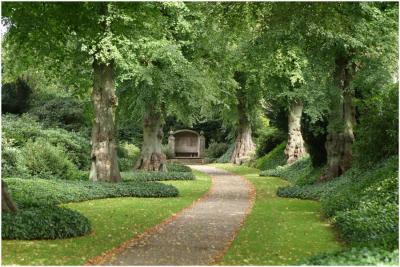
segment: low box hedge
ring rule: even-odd
[[[146,182],[134,181],[119,183],[112,183],[85,181],[51,180],[40,179],[9,178],[5,180],[15,201],[19,207],[27,207],[49,205],[57,205],[62,203],[77,202],[94,199],[121,197],[176,197],[179,193],[177,189],[173,186],[155,182]]]
[[[148,181],[157,181],[178,180],[193,180],[195,179],[195,175],[191,172],[155,172],[136,171],[136,172],[123,173],[123,180],[126,181],[139,181],[143,182]]]
[[[73,210],[56,206],[45,206],[45,207],[22,209],[15,213],[5,212],[2,213],[2,239],[34,240],[41,239],[58,239],[75,237],[85,235],[91,231],[91,226],[88,219],[78,212]]]

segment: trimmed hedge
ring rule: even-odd
[[[85,181],[52,180],[40,179],[31,179],[9,178],[5,180],[15,201],[19,207],[30,207],[35,206],[37,207],[53,205],[57,205],[62,203],[77,202],[94,199],[121,197],[176,197],[179,193],[177,189],[173,186],[155,182],[145,182],[135,181],[120,183],[112,183]]]
[[[2,212],[2,239],[34,240],[41,239],[58,239],[74,237],[85,235],[91,231],[91,226],[88,219],[78,212],[65,208],[54,206],[48,207],[32,208],[21,210],[15,213]]]
[[[123,173],[123,180],[126,181],[142,181],[140,182],[149,181],[157,181],[178,180],[194,180],[195,178],[194,174],[191,172],[151,172],[139,171],[135,172]]]
[[[192,169],[189,167],[185,165],[177,163],[167,163],[167,171],[170,172],[192,172]]]
[[[383,265],[392,265],[397,266],[399,263],[399,250],[388,251],[378,248],[365,248],[353,248],[346,250],[337,251],[332,253],[325,253],[314,256],[310,258],[306,261],[299,264],[312,265],[340,265],[338,266],[347,265],[372,265],[376,266]]]

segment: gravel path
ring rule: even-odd
[[[156,230],[144,235],[119,254],[115,256],[104,265],[210,265],[223,256],[236,234],[252,206],[253,189],[251,185],[241,177],[213,167],[193,164],[192,168],[212,176],[213,182],[212,188],[207,197],[200,200],[167,223],[159,225]]]

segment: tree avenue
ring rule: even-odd
[[[157,250],[167,260],[173,265],[201,253],[205,260],[224,254],[217,263],[221,265],[398,265],[398,78],[398,3],[390,2],[39,2],[2,2],[2,145],[2,261],[9,265],[79,265],[101,263],[132,237],[161,222],[187,230],[175,234],[164,233],[168,243],[150,242],[144,247]],[[219,217],[222,225],[207,224],[208,229],[215,230],[227,240],[235,240],[227,251],[199,250],[198,244],[208,232],[200,226]],[[229,215],[243,213],[241,208],[252,205],[253,200],[255,204],[238,235],[229,234]],[[202,198],[213,184],[212,176],[217,179],[216,190],[209,191],[229,212],[204,214],[204,207],[213,209],[213,198]],[[197,199],[189,209],[202,213],[201,219],[178,215],[166,219]],[[134,246],[119,256],[128,264],[143,258],[131,256]],[[182,235],[189,244],[184,258],[178,255]],[[224,240],[207,240],[213,248]],[[189,236],[194,224],[199,230]],[[240,203],[232,203],[232,198],[240,197]],[[257,190],[257,198],[252,199],[253,189]],[[318,219],[320,212],[328,221]],[[93,244],[89,251],[83,246]]]

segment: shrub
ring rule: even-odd
[[[80,169],[88,169],[90,165],[90,145],[88,139],[78,134],[79,133],[69,132],[60,128],[46,129],[29,115],[25,114],[19,117],[14,115],[9,114],[7,115],[2,115],[2,122],[3,138],[5,138],[12,141],[12,147],[18,148],[22,148],[29,140],[34,141],[39,138],[47,140],[46,142],[55,146],[62,147],[70,160]]]
[[[274,127],[266,127],[263,131],[259,131],[259,136],[256,141],[256,156],[258,157],[262,157],[262,156],[267,154],[273,150],[276,146],[280,144],[285,140],[286,136],[283,132]]]
[[[32,94],[32,90],[28,84],[23,79],[19,78],[13,83],[7,83],[2,85],[1,95],[2,101],[2,113],[9,113],[20,114],[27,111],[29,107],[29,101]]]
[[[121,197],[173,197],[178,196],[178,190],[173,186],[155,182],[145,182],[135,181],[120,183],[109,183],[103,182],[81,181],[55,180],[36,179],[7,178],[5,180],[12,195],[19,208],[32,207],[38,207],[52,205],[57,205],[62,203],[77,202],[94,199]]]
[[[167,163],[167,168],[168,172],[192,172],[192,169],[189,167],[185,165],[177,163]]]
[[[231,158],[235,148],[235,143],[234,143],[232,144],[231,144],[224,154],[217,159],[216,162],[221,163],[229,163],[231,160]]]
[[[216,159],[222,156],[229,148],[228,144],[224,143],[222,143],[212,142],[205,151],[205,157],[208,158],[212,159]]]
[[[121,171],[128,171],[133,169],[138,158],[139,158],[140,154],[140,149],[136,146],[133,144],[125,142],[119,144],[117,151],[118,157],[118,162],[120,170]]]
[[[274,169],[265,170],[260,173],[261,176],[272,176],[281,177],[286,179],[293,183],[296,183],[299,179],[303,183],[307,183],[307,179],[305,177],[310,175],[311,174],[313,170],[311,160],[308,155],[305,157],[301,159],[300,159],[292,164],[289,165],[279,166]]]
[[[342,184],[350,182],[346,177],[341,177],[336,179],[324,182],[315,183],[315,184],[302,185],[298,185],[283,187],[278,188],[277,195],[281,197],[294,198],[307,199],[318,200],[322,197],[330,192],[335,190],[336,187]]]
[[[75,237],[85,235],[91,231],[91,226],[89,220],[81,214],[75,211],[65,208],[54,206],[45,206],[47,207],[23,209],[15,213],[2,212],[2,239],[36,240],[39,239],[58,239]]]
[[[399,123],[398,110],[398,83],[385,86],[384,88],[380,87],[374,88],[374,92],[362,99],[361,103],[359,104],[360,116],[360,122],[355,129],[355,133],[357,137],[354,146],[354,154],[355,162],[364,167],[370,166],[392,155],[398,155],[398,127]]]
[[[271,152],[257,160],[256,163],[255,167],[261,170],[265,170],[272,169],[276,168],[277,166],[284,165],[286,162],[284,151],[286,144],[286,142],[284,142],[274,148]]]
[[[29,113],[38,118],[39,121],[46,127],[50,127],[54,128],[59,127],[68,130],[80,131],[84,128],[87,128],[89,126],[85,119],[84,112],[84,106],[83,102],[78,100],[71,97],[54,97],[56,98],[48,99],[42,103],[38,103],[36,107],[32,108]]]
[[[368,248],[365,247],[361,248],[353,248],[345,250],[342,250],[330,253],[324,253],[314,256],[307,260],[298,264],[313,265],[340,265],[338,266],[347,265],[372,265],[376,266],[385,265],[398,265],[399,261],[399,254],[398,250],[389,251],[379,248]]]
[[[79,178],[76,166],[70,161],[65,152],[64,149],[58,146],[54,146],[49,143],[43,139],[38,139],[35,141],[28,141],[25,145],[21,150],[24,156],[23,159],[23,164],[27,169],[30,176],[39,177],[47,179],[66,179],[73,180]]]
[[[167,159],[175,158],[173,157],[175,156],[172,150],[169,146],[170,145],[162,145],[162,151],[166,156]]]
[[[194,174],[191,172],[152,172],[139,171],[135,172],[130,172],[124,175],[124,180],[127,181],[157,181],[176,180],[194,180],[195,178]]]
[[[13,139],[2,138],[2,159],[1,163],[2,171],[1,173],[3,177],[9,177],[14,175],[21,177],[27,177],[29,174],[27,168],[23,164],[23,155],[20,149],[13,146]]]

